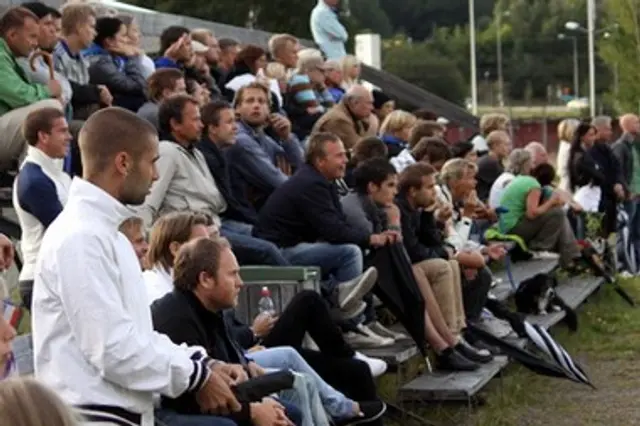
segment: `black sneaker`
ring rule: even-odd
[[[476,371],[480,366],[479,364],[467,358],[462,354],[453,348],[449,347],[439,354],[436,355],[436,367],[439,369],[449,371]]]
[[[460,339],[460,341],[455,347],[456,350],[462,354],[466,358],[472,361],[484,364],[488,363],[493,360],[493,356],[489,350],[477,348],[468,343],[464,339]]]
[[[378,420],[386,411],[387,407],[385,403],[381,401],[366,401],[364,402],[359,402],[360,410],[362,414],[361,416],[341,420],[333,422],[337,426],[344,426],[364,424]]]

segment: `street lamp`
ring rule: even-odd
[[[558,39],[563,40],[569,38],[572,40],[573,48],[573,74],[574,96],[576,99],[579,98],[579,63],[577,43],[577,37],[564,34],[563,33],[558,34]]]
[[[476,51],[476,38],[475,15],[475,9],[474,0],[469,0],[468,7],[469,5],[469,16],[470,38],[470,66],[471,94],[472,114],[477,115],[478,111],[477,76]]]
[[[498,102],[500,107],[504,107],[504,87],[503,72],[502,49],[501,26],[501,17],[508,17],[511,13],[508,11],[503,12],[499,10],[496,14],[496,44],[497,69],[498,91]]]
[[[587,0],[587,28],[582,27],[577,21],[569,21],[565,23],[565,28],[570,31],[577,31],[585,33],[588,35],[588,52],[589,74],[589,98],[590,112],[591,116],[595,116],[596,112],[595,85],[595,34],[599,34],[604,33],[605,37],[607,36],[609,30],[612,29],[619,28],[617,23],[608,28],[604,28],[599,30],[595,30],[595,4],[594,0]]]
[[[595,17],[595,5],[594,0],[587,0],[587,28],[582,27],[577,21],[569,21],[565,23],[565,28],[570,31],[579,31],[588,34],[588,55],[589,77],[589,97],[590,113],[592,117],[596,115],[595,88],[595,48],[594,41],[595,25],[594,21]]]

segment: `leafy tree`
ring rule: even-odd
[[[461,104],[466,96],[467,91],[464,78],[453,61],[443,56],[426,43],[408,43],[400,38],[386,41],[383,51],[383,68],[403,79],[450,101]]]
[[[637,112],[640,108],[640,81],[637,76],[640,68],[640,0],[606,0],[604,4],[605,20],[605,25],[618,24],[618,30],[612,32],[610,37],[600,43],[600,55],[608,67],[617,73],[618,87],[611,87],[610,96],[614,101],[615,108],[619,111],[633,111]]]

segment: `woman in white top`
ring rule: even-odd
[[[559,188],[571,192],[571,188],[569,176],[569,155],[572,141],[574,137],[574,133],[580,121],[576,119],[565,119],[559,123],[557,131],[558,133],[559,145],[557,159],[557,168],[560,178]]]
[[[155,223],[151,231],[147,257],[149,269],[143,273],[146,287],[149,305],[173,290],[173,284],[172,273],[174,258],[181,246],[190,240],[201,237],[207,237],[211,235],[210,221],[205,215],[189,212],[173,212],[159,218]]]

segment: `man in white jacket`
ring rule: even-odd
[[[152,126],[132,113],[119,108],[108,108],[98,112],[86,121],[79,137],[83,166],[83,179],[76,178],[71,184],[67,204],[45,233],[35,270],[32,318],[36,377],[51,387],[68,403],[76,407],[89,423],[152,426],[154,422],[152,397],[155,393],[175,397],[186,392],[195,392],[203,412],[226,414],[241,408],[218,369],[219,364],[208,358],[203,348],[175,346],[168,338],[153,331],[141,270],[132,246],[117,227],[132,214],[126,205],[138,205],[143,202],[153,181],[157,179],[158,138]]]

